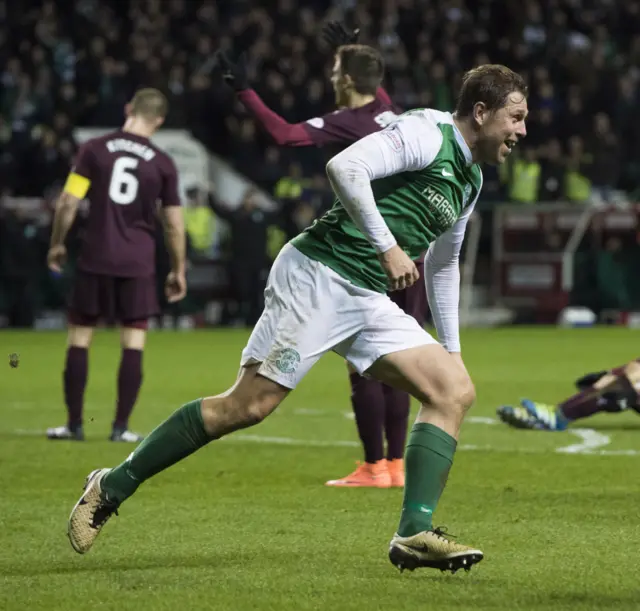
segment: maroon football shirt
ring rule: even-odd
[[[395,120],[401,112],[392,102],[384,89],[379,88],[376,98],[372,102],[358,108],[346,108],[296,124],[289,124],[284,119],[267,107],[255,91],[251,89],[240,92],[238,97],[259,123],[271,136],[277,144],[284,146],[314,146],[325,147],[329,145],[338,145],[343,148],[372,133],[379,131]]]
[[[384,88],[379,87],[374,100],[362,107],[340,109],[322,116],[310,119],[301,123],[291,124],[267,107],[253,88],[239,92],[238,97],[260,125],[264,128],[278,145],[295,147],[312,146],[324,147],[334,154],[370,134],[380,131],[395,120],[403,111],[395,106]],[[423,286],[420,281],[407,290],[391,293],[392,299],[406,312],[414,316],[422,326],[427,312],[426,294]],[[423,272],[423,255],[416,261],[421,277]]]
[[[83,234],[78,266],[82,271],[120,277],[145,277],[155,274],[155,234],[157,205],[159,199],[163,207],[181,205],[177,187],[177,172],[173,160],[164,152],[151,143],[149,139],[121,131],[116,131],[101,137],[89,140],[80,148],[72,171],[89,179],[91,184],[87,195],[90,205],[88,216]]]

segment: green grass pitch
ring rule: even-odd
[[[637,555],[640,544],[639,510],[640,488],[640,418],[633,413],[592,418],[576,432],[550,433],[512,431],[491,421],[499,404],[526,396],[555,402],[572,392],[572,380],[584,372],[614,366],[639,355],[639,333],[621,329],[560,330],[552,329],[470,330],[462,334],[466,361],[477,387],[478,399],[462,432],[461,447],[435,521],[466,542],[483,548],[486,559],[469,573],[450,575],[426,570],[400,574],[387,560],[387,544],[397,525],[402,496],[399,490],[327,489],[323,481],[347,474],[360,456],[354,424],[347,416],[350,406],[345,364],[335,355],[326,356],[278,411],[263,424],[211,445],[143,486],[109,523],[91,553],[76,556],[66,538],[66,520],[87,473],[95,467],[112,466],[126,457],[133,447],[106,442],[112,417],[119,350],[115,332],[98,331],[91,354],[85,418],[86,443],[50,442],[43,438],[44,428],[64,423],[61,383],[65,338],[59,333],[0,333],[0,356],[20,352],[20,368],[0,367],[0,609],[5,610],[274,610],[388,611],[407,610],[636,610],[640,608]],[[198,331],[189,333],[152,332],[149,336],[143,388],[131,427],[145,433],[187,400],[223,391],[235,377],[246,331]]]

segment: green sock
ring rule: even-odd
[[[425,423],[416,423],[412,428],[405,454],[405,464],[406,476],[403,505],[398,534],[404,537],[411,536],[419,532],[432,529],[432,517],[446,483],[457,444],[456,440],[441,429],[433,425]]]
[[[177,410],[172,415],[149,434],[123,463],[113,469],[102,479],[101,486],[109,497],[121,503],[132,495],[143,482],[178,462],[212,441],[205,431],[201,411],[202,400],[199,399],[186,404]]]

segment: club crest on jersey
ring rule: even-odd
[[[289,348],[285,348],[280,353],[275,361],[276,367],[283,373],[288,373],[286,374],[294,373],[298,366],[301,359],[300,355],[296,350]]]

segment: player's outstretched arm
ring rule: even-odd
[[[354,134],[347,118],[342,111],[311,119],[306,122],[291,124],[267,106],[255,90],[250,87],[247,77],[243,58],[234,63],[225,53],[218,52],[217,57],[223,73],[224,80],[236,91],[238,98],[253,117],[277,144],[281,146],[299,147],[308,146],[321,146],[338,142],[353,142],[358,136]]]
[[[235,90],[240,100],[258,123],[262,126],[278,145],[287,146],[309,146],[315,143],[310,139],[302,124],[290,124],[266,105],[255,91],[250,87],[245,60],[242,55],[234,62],[225,52],[219,51],[216,54],[217,62],[221,69],[224,81]]]
[[[245,90],[238,92],[238,98],[264,130],[265,130],[277,145],[284,146],[298,147],[305,146],[312,146],[316,143],[307,130],[304,123],[291,124],[267,106],[260,97],[254,90],[249,88]]]

